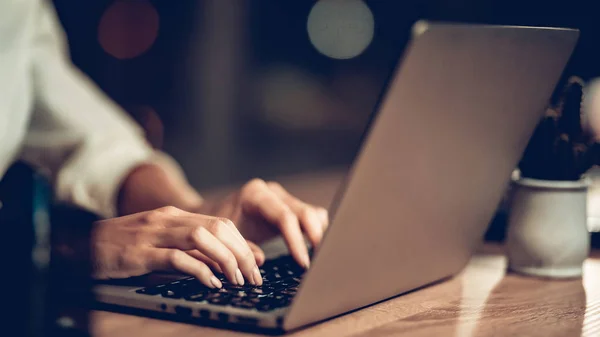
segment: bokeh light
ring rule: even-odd
[[[100,21],[98,29],[98,40],[103,49],[112,56],[118,59],[129,59],[137,57],[141,55],[151,48],[157,37],[159,29],[159,14],[150,2],[143,0],[119,0],[110,5],[104,13]]]
[[[372,41],[374,34],[374,18],[372,13],[368,6],[361,0],[319,0],[313,7],[308,17],[307,28],[309,38],[313,46],[322,54],[335,59],[348,59],[353,58],[363,53]]]

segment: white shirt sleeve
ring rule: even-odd
[[[40,10],[32,48],[32,61],[33,93],[35,104],[30,125],[22,149],[22,158],[47,172],[55,186],[55,194],[58,201],[72,203],[105,217],[112,217],[116,215],[116,200],[119,187],[126,175],[137,166],[152,159],[153,151],[144,139],[143,132],[136,123],[132,120],[71,63],[66,52],[65,36],[59,25],[55,12],[46,1],[40,1]]]

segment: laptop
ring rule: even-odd
[[[116,284],[99,284],[94,287],[97,300],[102,303],[166,314],[159,317],[187,318],[197,322],[217,321],[228,327],[249,326],[280,331],[288,331],[346,313],[453,276],[462,270],[475,250],[482,242],[484,233],[500,202],[511,175],[560,78],[578,39],[578,31],[569,29],[419,22],[414,25],[412,38],[387,83],[365,133],[360,150],[330,209],[331,223],[319,249],[312,257],[311,269],[304,271],[286,254],[268,260],[261,269],[264,279],[262,287],[225,285],[222,290],[210,290],[189,276],[153,274]]]

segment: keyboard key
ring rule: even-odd
[[[182,283],[169,284],[161,293],[162,297],[173,298],[181,298],[191,294],[204,293],[210,291],[210,288],[207,287],[196,281],[195,283],[190,282]]]
[[[209,303],[217,305],[226,305],[230,302],[228,298],[218,297],[216,298],[212,298],[208,300]]]
[[[248,289],[248,286],[244,285],[244,286],[228,284],[226,284],[222,287],[229,290],[244,290]]]
[[[288,288],[281,291],[282,294],[293,296],[296,295],[297,291],[297,288],[293,287],[292,288]]]
[[[166,285],[157,285],[159,286],[144,288],[136,291],[136,292],[141,294],[152,295],[157,295],[159,294],[165,289]]]
[[[254,307],[257,309],[255,310],[267,312],[268,311],[274,310],[270,303],[262,303]]]
[[[209,288],[198,282],[194,282],[196,283],[189,283],[181,284],[180,286],[173,290],[185,296],[185,295],[193,293],[202,292],[208,291]]]
[[[261,311],[268,311],[287,306],[298,289],[304,269],[297,264],[291,256],[283,256],[273,260],[266,261],[260,269],[264,284],[260,288],[247,284],[243,286],[235,285],[228,282],[223,274],[215,274],[223,283],[223,289],[212,289],[205,286],[196,279],[191,277],[174,281],[168,284],[155,287],[143,288],[135,291],[141,294],[154,295],[160,294],[168,298],[183,298],[189,301],[201,302],[205,301],[217,305],[230,305],[234,307],[249,309],[255,308]]]
[[[178,299],[183,297],[184,296],[179,293],[177,293],[172,290],[166,290],[161,293],[161,296],[168,298]]]
[[[288,306],[290,302],[287,298],[284,297],[280,299],[271,298],[265,299],[256,305],[256,309],[260,311],[269,311],[280,308]]]
[[[232,298],[231,294],[217,292],[215,293],[210,293],[206,298],[207,301],[212,304],[223,305],[225,305],[229,303]]]
[[[273,292],[277,290],[278,290],[279,287],[278,286],[267,285],[262,287],[263,294],[268,294]]]
[[[243,302],[233,302],[232,301],[231,306],[239,308],[248,309],[250,309],[255,308],[256,304],[254,303],[242,301]]]
[[[250,291],[250,293],[259,294],[264,294],[264,289],[263,291],[262,287],[255,287],[257,288],[252,288]]]
[[[189,301],[193,301],[198,302],[204,301],[206,297],[206,294],[204,293],[197,293],[199,294],[194,294],[186,296],[185,299]]]
[[[264,294],[260,294],[251,292],[247,292],[246,295],[247,298],[255,298],[267,296]]]
[[[254,308],[261,301],[257,298],[250,299],[246,298],[232,298],[229,303],[231,306],[243,308]]]
[[[287,298],[286,294],[279,293],[277,294],[273,294],[267,297],[266,300],[269,301],[279,301],[283,300]]]
[[[154,288],[144,288],[136,290],[136,293],[140,294],[149,295],[158,295],[160,292]]]

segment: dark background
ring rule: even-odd
[[[267,178],[334,166],[346,167],[352,159],[359,139],[385,80],[408,39],[411,25],[418,19],[504,24],[571,27],[581,29],[581,39],[566,72],[587,79],[600,76],[600,56],[595,45],[600,33],[592,1],[534,1],[440,0],[420,1],[366,0],[375,20],[375,38],[362,55],[348,60],[335,60],[322,55],[310,43],[306,28],[307,17],[315,1],[303,0],[168,0],[88,1],[54,0],[58,13],[67,33],[74,62],[145,127],[152,143],[175,157],[185,170],[192,184],[199,189],[230,183],[239,183],[256,176]],[[132,10],[122,13],[121,19],[101,27],[101,20],[111,7],[121,2],[154,8],[158,16],[158,32],[152,47],[135,57],[117,57],[101,43],[101,29],[109,29],[109,39],[126,39],[128,29],[144,32],[142,11]]]

